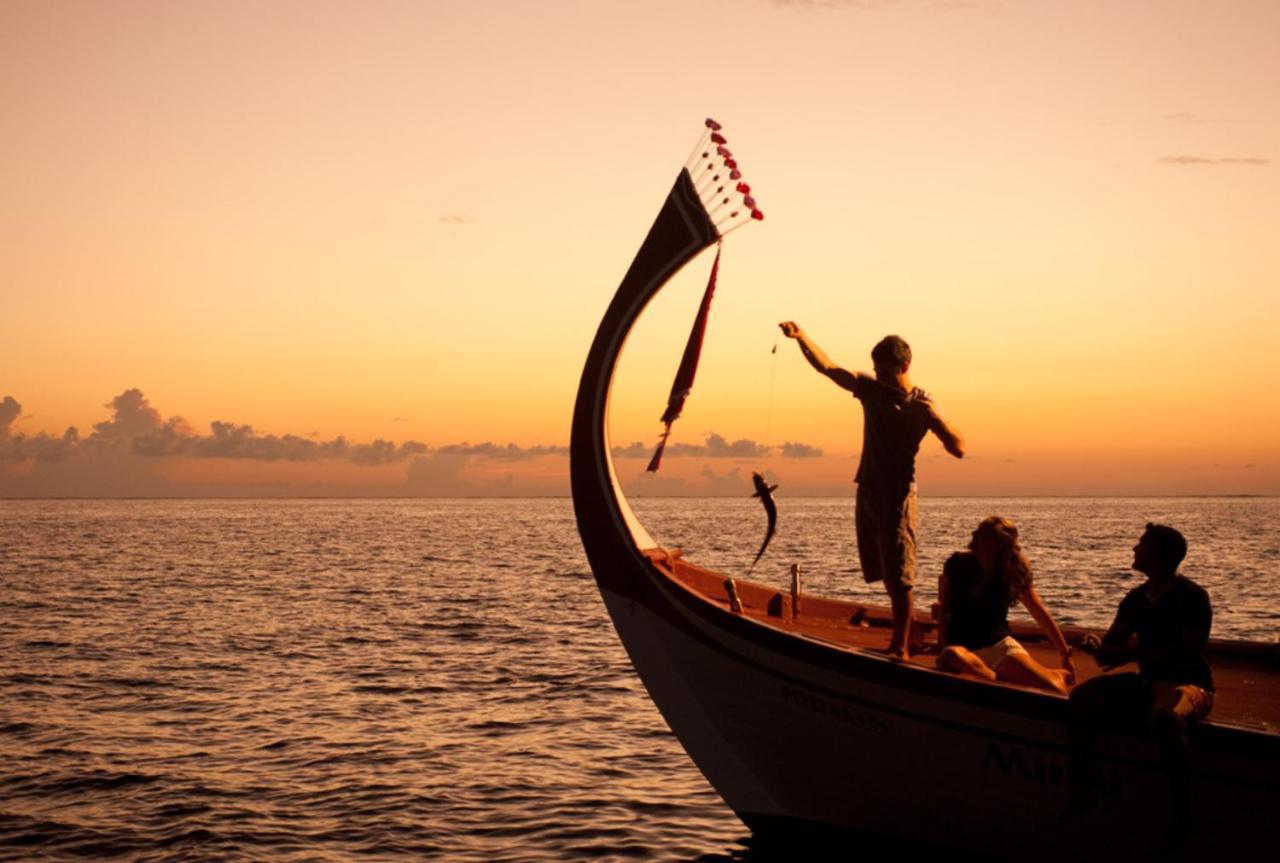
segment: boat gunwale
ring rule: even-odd
[[[937,698],[964,705],[1015,714],[1025,719],[1064,723],[1068,697],[1003,681],[985,681],[917,664],[899,662],[859,646],[841,644],[789,631],[770,622],[769,617],[731,611],[726,601],[706,594],[682,580],[658,561],[666,551],[636,550],[656,588],[670,599],[684,597],[684,606],[710,628],[718,628],[767,650],[836,674],[845,674],[924,697]],[[1280,729],[1210,719],[1195,725],[1190,732],[1197,747],[1225,754],[1265,755],[1280,763]],[[775,668],[763,667],[770,674],[788,676],[798,685],[821,689],[825,694],[867,707],[914,719],[957,726],[989,736],[1065,751],[1065,746],[1005,734],[986,726],[978,727],[940,721],[935,717],[880,702],[866,700],[789,676]],[[748,664],[758,663],[705,635],[703,631],[693,630],[697,639]],[[812,658],[776,649],[772,646],[799,646],[813,654]],[[1147,742],[1143,735],[1114,733],[1132,742]],[[679,558],[682,564],[716,576],[715,572]],[[672,618],[646,602],[649,609],[670,622]],[[1119,763],[1143,763],[1137,759],[1112,758]],[[861,667],[854,670],[837,666],[851,661]],[[776,589],[754,582],[737,582],[771,590]],[[1255,784],[1233,776],[1225,781]],[[850,602],[848,606],[876,609]],[[828,602],[848,602],[821,598]]]

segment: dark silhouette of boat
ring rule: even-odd
[[[1064,822],[1067,701],[1058,695],[936,671],[929,656],[899,664],[886,656],[888,609],[782,591],[709,571],[654,543],[622,494],[612,462],[607,427],[611,380],[628,332],[649,301],[680,268],[721,237],[688,169],[682,170],[604,316],[583,369],[571,430],[571,485],[577,521],[590,566],[617,632],[655,704],[704,776],[761,842],[834,842],[850,860],[881,843],[941,846],[967,858],[1142,859],[1152,852],[1166,828],[1169,795],[1154,745],[1139,731],[1102,738],[1095,777],[1102,804],[1079,821]],[[1274,850],[1280,827],[1280,672],[1277,645],[1213,641],[1209,654],[1219,688],[1212,720],[1193,729],[1195,823],[1188,851],[1215,855]],[[1037,629],[1015,633],[1041,660],[1054,665]],[[1089,658],[1078,653],[1081,678],[1100,673]],[[1084,631],[1067,632],[1078,643]]]

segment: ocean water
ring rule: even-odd
[[[698,861],[769,860],[693,767],[645,694],[612,630],[584,560],[569,500],[0,501],[0,860],[399,860],[500,861],[622,859]],[[1122,592],[1135,584],[1130,549],[1148,519],[1182,528],[1192,546],[1184,571],[1207,587],[1215,601],[1215,637],[1272,640],[1280,628],[1280,499],[924,499],[921,508],[920,603],[931,601],[941,563],[988,513],[1017,520],[1042,594],[1059,621],[1105,627]],[[782,500],[778,535],[753,578],[785,585],[790,562],[801,563],[806,591],[880,599],[856,572],[851,500]],[[692,559],[738,575],[746,569],[764,532],[764,514],[755,500],[641,500],[634,507],[659,542],[684,548]]]

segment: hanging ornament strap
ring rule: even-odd
[[[667,408],[660,420],[665,427],[653,456],[647,468],[648,472],[656,472],[659,468],[662,456],[674,422],[680,416],[693,385],[705,335],[708,313],[716,285],[721,249],[719,245],[706,288],[669,396]]]

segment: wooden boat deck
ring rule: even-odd
[[[744,616],[773,629],[823,642],[836,648],[885,653],[892,619],[889,608],[801,593],[798,612],[793,615],[791,595],[768,585],[734,579]],[[1280,644],[1212,640],[1208,651],[1217,689],[1210,723],[1280,735]],[[707,601],[728,609],[730,605],[724,575],[686,562],[677,550],[653,549],[645,552],[660,572]],[[1015,622],[1011,625],[1018,640],[1046,667],[1058,666],[1057,651],[1048,643],[1038,627]],[[915,620],[925,635],[926,647],[908,661],[922,668],[936,669],[936,624],[927,613],[917,612]],[[1078,650],[1075,657],[1078,683],[1102,673],[1092,656]],[[1083,628],[1063,627],[1068,642],[1078,646],[1087,634],[1101,632]],[[1063,698],[1055,693],[1043,692],[1045,698]],[[991,686],[1015,686],[999,681]],[[1119,670],[1136,670],[1136,666],[1126,666]]]

